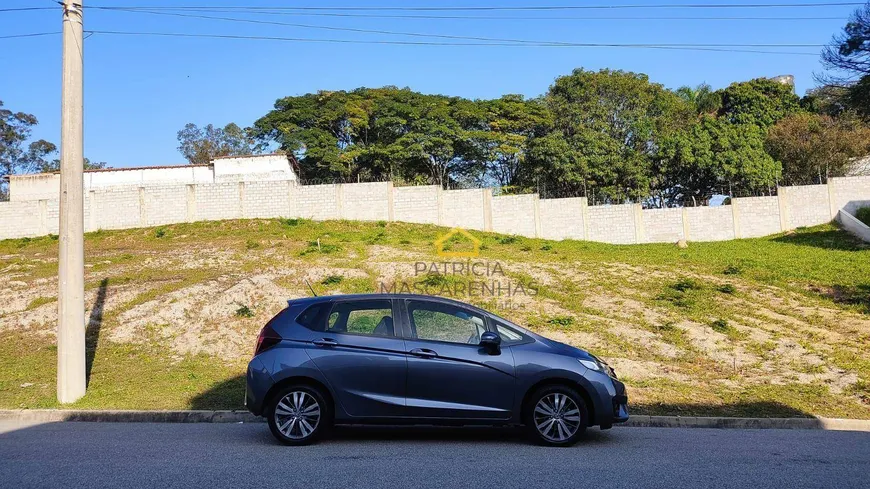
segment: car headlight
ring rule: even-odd
[[[598,363],[598,362],[592,360],[580,359],[578,357],[578,360],[582,365],[591,370],[596,371],[602,371],[601,367]]]

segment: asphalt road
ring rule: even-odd
[[[276,445],[264,424],[51,423],[29,426],[0,420],[0,486],[12,488],[36,487],[93,488],[97,487],[222,488],[259,487],[354,489],[372,487],[389,489],[422,488],[602,488],[606,487],[669,488],[870,487],[870,433],[790,430],[744,430],[621,428],[605,431],[591,430],[585,442],[571,448],[556,449],[529,445],[516,430],[343,429],[333,438],[310,447],[292,448]]]

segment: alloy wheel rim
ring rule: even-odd
[[[578,430],[582,421],[580,411],[576,402],[565,394],[555,393],[542,397],[536,405],[534,411],[534,422],[539,433],[546,439],[550,441],[561,442],[571,438]]]
[[[321,407],[313,396],[303,391],[293,391],[284,396],[276,406],[274,415],[277,429],[285,436],[291,439],[298,440],[309,437],[317,429],[321,416]]]

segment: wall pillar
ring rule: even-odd
[[[186,185],[187,189],[186,196],[186,222],[194,222],[196,219],[196,194],[195,185],[191,184]]]
[[[288,204],[288,213],[287,218],[293,218],[298,217],[298,208],[296,199],[298,190],[296,181],[291,180],[287,182]]]
[[[96,212],[96,196],[94,190],[89,190],[88,195],[88,206],[89,212],[88,227],[85,231],[94,231],[98,229],[96,222],[98,212]]]
[[[244,203],[245,199],[245,182],[241,181],[238,184],[239,206],[238,205],[239,213],[239,218],[245,218],[245,207]]]
[[[335,190],[336,210],[338,219],[343,219],[343,184],[335,184]]]
[[[688,215],[688,208],[684,206],[682,209],[682,214],[683,236],[683,240],[688,242],[690,238],[689,218]]]
[[[643,209],[642,204],[634,204],[633,206],[634,214],[635,242],[639,244],[646,242],[646,236],[643,217]]]
[[[487,188],[482,189],[483,207],[484,231],[489,232],[493,231],[492,203],[492,189]]]
[[[48,228],[47,215],[47,200],[38,200],[38,211],[39,235],[42,236],[49,234]]]
[[[738,239],[742,238],[742,232],[740,224],[738,204],[738,200],[732,197],[730,200],[730,204],[732,213],[733,228],[734,238]]]
[[[443,188],[438,184],[437,191],[437,223],[439,226],[443,226],[444,220],[444,215],[443,192]]]
[[[777,196],[781,231],[784,232],[790,230],[790,220],[788,200],[788,191],[787,187],[777,187]]]
[[[833,182],[834,178],[828,178],[827,184],[828,198],[829,202],[830,216],[832,221],[836,218],[839,210],[836,206],[836,196],[834,187]]]
[[[580,203],[581,207],[580,212],[583,228],[583,240],[588,241],[590,236],[589,227],[588,198],[586,197],[582,197]]]
[[[140,227],[147,227],[147,210],[145,192],[145,187],[138,187],[140,222]]]
[[[389,181],[387,187],[387,193],[388,215],[388,221],[392,222],[395,221],[394,195],[394,186],[392,181]]]
[[[542,222],[540,212],[540,198],[539,194],[533,194],[534,197],[533,202],[534,213],[535,227],[535,238],[541,238],[543,235]]]

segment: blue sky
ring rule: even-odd
[[[642,72],[669,88],[706,82],[717,88],[739,80],[784,74],[795,74],[798,95],[815,85],[811,75],[821,70],[818,57],[739,53],[613,48],[421,46],[313,43],[96,34],[85,40],[85,155],[115,167],[184,163],[177,149],[176,132],[188,122],[248,125],[271,109],[276,98],[316,91],[395,85],[420,91],[486,99],[510,92],[533,97],[545,92],[555,78],[579,67],[590,69],[610,68]],[[194,15],[241,18],[347,28],[414,32],[432,34],[589,43],[752,43],[825,44],[845,23],[855,6],[828,6],[820,8],[690,9],[662,9],[457,12],[387,12],[394,15],[515,16],[516,20],[467,19],[457,20],[375,18],[190,12]],[[604,5],[605,0],[476,0],[468,2],[369,0],[360,1],[268,0],[85,0],[85,29],[363,40],[367,39],[425,41],[430,39],[233,22],[92,9],[88,6],[256,5],[269,6],[443,6]],[[33,135],[59,143],[61,40],[60,35],[18,39],[0,39],[0,98],[8,109],[35,114],[41,123]],[[0,13],[0,35],[60,31],[62,14],[59,9]],[[652,20],[645,17],[834,17],[830,19],[777,21],[761,20]],[[798,3],[802,0],[739,1],[709,0],[624,0],[612,4],[693,3]],[[53,6],[53,0],[1,0],[0,8]],[[817,53],[819,48],[808,47],[790,50]]]

